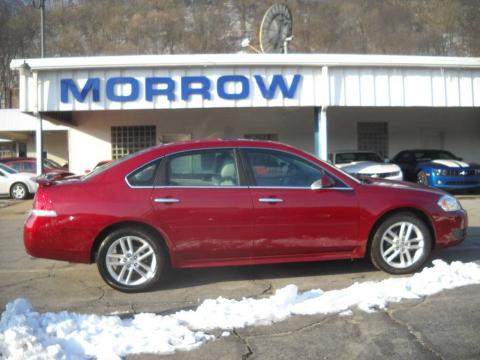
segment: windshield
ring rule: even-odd
[[[19,173],[16,170],[3,164],[0,164],[0,169],[1,169],[5,172],[11,174]]]
[[[416,151],[414,152],[414,156],[416,160],[422,159],[429,160],[441,159],[448,160],[459,160],[456,156],[451,153],[447,151],[437,150],[427,150],[423,151]]]
[[[353,152],[349,153],[342,153],[336,154],[335,164],[344,164],[353,162],[368,161],[374,162],[378,162],[382,163],[383,161],[379,155],[375,153],[371,152]]]

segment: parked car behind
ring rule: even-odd
[[[385,163],[377,153],[369,151],[357,151],[340,151],[329,154],[329,160],[333,165],[358,178],[367,176],[377,178],[383,178],[391,180],[403,180],[403,175],[401,169],[397,165]]]
[[[38,186],[32,174],[26,173],[19,173],[14,169],[0,163],[0,195],[9,195],[12,199],[22,200],[26,198],[32,194],[36,193]]]
[[[361,181],[303,151],[278,143],[249,140],[204,140],[156,146],[108,164],[97,171],[77,179],[58,181],[46,178],[41,180],[32,211],[24,226],[24,242],[28,253],[32,256],[87,263],[96,262],[103,279],[113,288],[127,292],[144,291],[161,279],[167,266],[182,268],[343,259],[369,257],[375,266],[390,273],[401,274],[415,271],[424,265],[433,249],[456,245],[466,237],[467,215],[455,198],[442,191],[418,185],[380,179],[367,178]]]
[[[473,163],[464,162],[461,158],[456,156],[449,151],[429,149],[420,149],[416,150],[406,150],[400,152],[391,160],[402,168],[406,180],[447,190],[476,189],[480,189],[480,165]]]
[[[27,157],[25,158],[6,158],[0,159],[0,163],[4,163],[6,165],[20,172],[36,174],[36,158]],[[43,173],[48,173],[71,174],[63,167],[57,163],[52,160],[48,159],[43,159]]]

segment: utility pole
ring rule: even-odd
[[[36,141],[36,172],[38,176],[43,174],[43,123],[41,115],[39,111],[37,111],[37,116]],[[44,24],[45,10],[45,0],[32,0],[32,5],[36,8],[40,9],[41,17],[41,27],[40,31],[41,43],[41,58],[44,58],[45,54]],[[37,95],[37,110],[39,106],[38,101],[39,98],[38,93],[38,82],[36,87]]]

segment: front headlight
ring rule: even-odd
[[[443,195],[438,201],[437,203],[444,211],[449,212],[461,210],[462,208],[460,204],[455,197],[448,195]]]
[[[433,172],[436,176],[446,176],[447,174],[447,170],[445,169],[434,169]]]

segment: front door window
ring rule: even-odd
[[[263,187],[310,187],[313,183],[321,178],[325,174],[324,170],[301,158],[293,155],[278,151],[254,149],[245,149],[244,151],[248,162],[253,182],[252,186]]]

